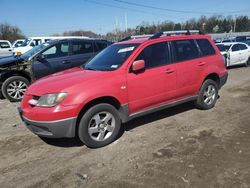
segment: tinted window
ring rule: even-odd
[[[145,66],[146,68],[150,68],[159,66],[169,64],[169,58],[168,47],[168,43],[164,42],[163,43],[159,43],[151,45],[145,48],[139,55],[136,59],[137,60],[144,60],[145,62]]]
[[[215,50],[214,49],[210,43],[207,39],[200,39],[196,40],[198,44],[203,56],[207,56],[215,54]]]
[[[231,46],[231,45],[218,44],[216,45],[222,53],[223,52],[224,52],[229,50]]]
[[[136,48],[139,45],[137,44],[114,44],[116,45],[112,45],[106,48],[93,58],[90,62],[86,64],[85,69],[94,70],[106,71],[110,71],[118,69],[126,60]]]
[[[107,47],[107,43],[100,42],[96,42],[94,47],[94,51],[97,52],[101,51],[102,50]]]
[[[248,49],[246,45],[242,44],[239,44],[239,46],[241,50],[245,50]]]
[[[177,62],[187,60],[193,59],[199,57],[199,52],[195,43],[194,40],[182,40],[178,41],[173,41],[174,50],[175,54],[175,61]]]
[[[45,58],[49,59],[50,58],[55,58],[60,57],[67,56],[69,51],[69,47],[68,42],[64,42],[64,43],[57,44],[52,46],[46,50],[41,54],[43,54]]]
[[[41,40],[42,39],[35,39],[33,42],[35,46],[40,45],[42,43]]]
[[[234,44],[236,45],[233,45],[232,50],[233,51],[239,51],[240,49],[238,44]]]
[[[73,55],[80,54],[92,53],[93,51],[93,47],[92,42],[84,41],[76,41],[72,42],[72,53]]]
[[[5,42],[0,42],[0,47],[3,48],[10,48],[10,47],[9,43]]]

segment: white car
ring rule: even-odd
[[[250,48],[247,44],[238,42],[225,42],[227,43],[222,43],[216,44],[220,51],[222,55],[225,59],[225,63],[226,67],[237,65],[244,64],[249,67],[250,63]]]
[[[51,40],[57,40],[71,38],[80,38],[82,39],[87,38],[89,37],[78,36],[80,37],[76,36],[63,36],[55,37],[51,36],[53,37],[31,37],[27,39],[25,39],[21,45],[21,46],[14,48],[14,53],[15,55],[19,55],[23,54],[31,49],[35,46],[37,46],[43,43],[45,43]]]
[[[25,40],[26,39],[17,39],[17,40],[13,42],[12,47],[15,48],[21,46],[22,44]]]
[[[13,51],[11,43],[7,40],[0,40],[0,56],[8,56],[13,54],[12,49]]]

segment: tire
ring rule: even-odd
[[[117,111],[116,108],[109,104],[103,103],[94,106],[85,112],[80,121],[78,129],[78,135],[80,140],[87,146],[91,148],[97,148],[102,147],[111,143],[116,139],[119,133],[121,126],[121,120]]]
[[[214,107],[218,97],[218,84],[214,81],[210,79],[208,79],[203,82],[203,83],[198,94],[198,97],[195,103],[196,107],[199,109],[206,110],[210,109]]]
[[[3,99],[5,99],[1,91],[0,92],[0,100]]]
[[[247,67],[249,67],[250,65],[250,57],[249,57],[245,65]]]
[[[29,84],[29,81],[25,78],[21,76],[13,76],[4,81],[1,89],[4,97],[10,101],[11,102],[17,102],[21,101],[26,90]]]

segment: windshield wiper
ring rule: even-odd
[[[97,71],[97,69],[86,67],[83,68],[86,70],[90,70]]]

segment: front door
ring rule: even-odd
[[[44,58],[39,60],[37,59],[33,62],[32,67],[33,77],[36,79],[58,72],[63,70],[68,69],[71,67],[71,63],[69,53],[69,44],[68,42],[64,42],[62,43],[58,43],[46,49],[39,54],[40,55]]]
[[[229,59],[230,65],[236,65],[241,63],[241,59],[240,61],[241,56],[241,52],[238,44],[234,44],[231,49],[229,53]]]
[[[170,101],[175,97],[176,81],[176,72],[174,64],[170,64],[169,51],[169,46],[167,42],[163,42],[161,43],[153,44],[145,48],[139,55],[136,60],[145,60],[145,71],[138,73],[129,72],[127,77],[128,97],[130,114],[165,104]]]

